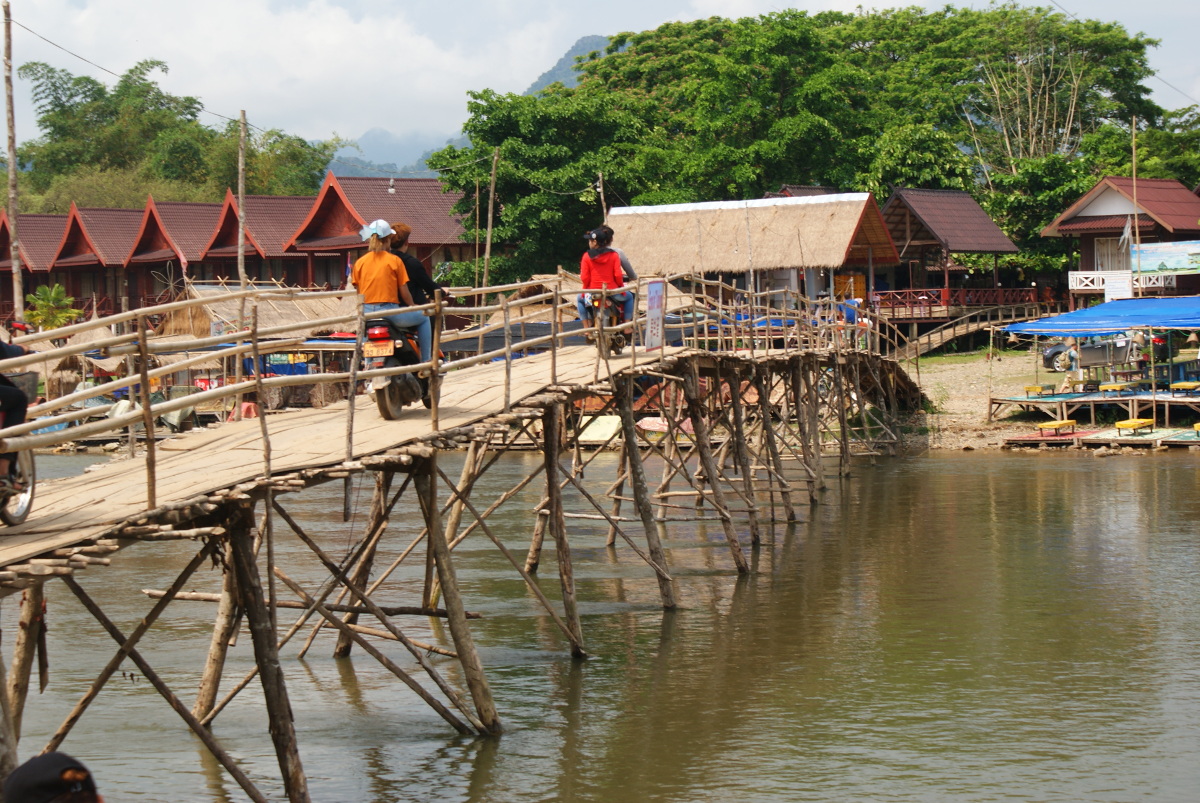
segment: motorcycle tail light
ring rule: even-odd
[[[386,340],[390,338],[390,332],[388,327],[372,327],[367,330],[366,335],[369,340]]]

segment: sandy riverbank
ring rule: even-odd
[[[1014,421],[1007,417],[991,422],[987,421],[989,398],[1023,394],[1025,385],[1061,382],[1064,374],[1047,372],[1034,355],[1027,351],[999,351],[989,360],[985,352],[925,359],[920,362],[919,369],[910,363],[909,375],[920,384],[935,411],[915,414],[906,422],[908,449],[1000,449],[1007,434],[1030,432],[1028,419]]]

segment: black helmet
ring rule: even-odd
[[[613,230],[605,224],[588,232],[584,236],[587,241],[595,240],[600,247],[609,246],[613,239]]]

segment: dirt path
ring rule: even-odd
[[[918,369],[910,365],[908,374],[920,383],[935,412],[915,414],[906,424],[911,433],[906,439],[908,449],[1000,449],[1006,434],[1030,431],[1028,421],[1015,422],[1004,419],[988,423],[987,418],[989,397],[1023,394],[1025,385],[1061,381],[1064,375],[1047,372],[1028,352],[1006,352],[990,360],[983,353],[979,357],[923,361]]]

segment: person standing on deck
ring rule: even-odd
[[[407,286],[409,279],[403,262],[388,250],[395,233],[388,221],[378,219],[359,230],[363,241],[368,243],[368,252],[356,261],[351,272],[351,282],[363,297],[364,314],[377,312],[402,306],[413,306],[413,300]],[[420,310],[412,310],[384,316],[397,327],[416,330],[422,363],[430,363],[432,350],[432,329],[429,318]]]

